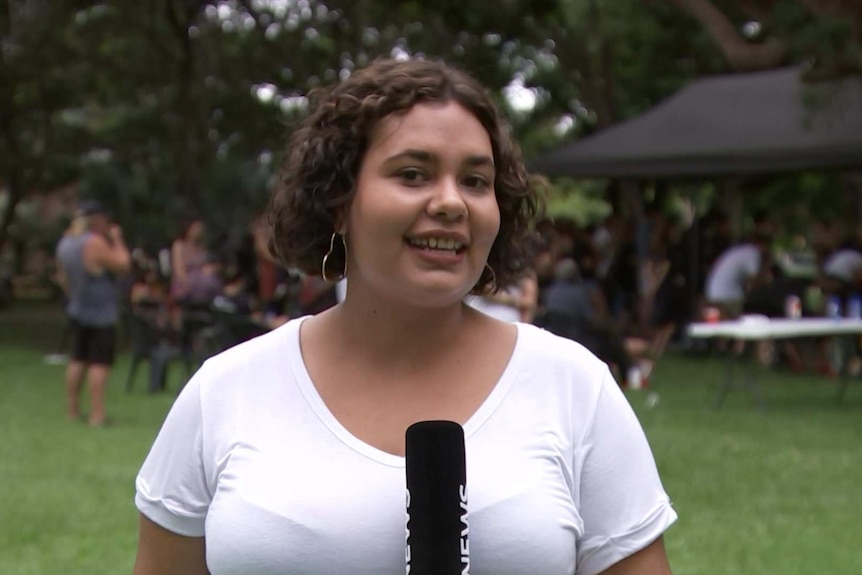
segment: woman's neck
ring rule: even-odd
[[[389,301],[382,301],[354,292],[328,314],[329,325],[339,344],[346,351],[358,350],[370,360],[388,363],[408,362],[413,365],[435,359],[462,341],[474,315],[471,310],[458,301],[447,307],[420,307]]]

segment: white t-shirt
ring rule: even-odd
[[[401,575],[405,568],[405,459],[379,450],[357,439],[335,419],[315,389],[301,357],[298,318],[263,336],[240,345],[207,361],[178,397],[137,478],[136,506],[144,515],[170,531],[189,536],[206,536],[207,564],[212,575]],[[476,575],[593,575],[650,544],[677,519],[663,488],[647,440],[630,406],[604,364],[578,344],[525,324],[518,324],[518,338],[512,358],[491,394],[465,425],[470,524],[471,574]]]
[[[708,301],[715,302],[730,302],[743,300],[745,296],[745,285],[747,281],[758,273],[761,263],[761,253],[757,246],[749,244],[743,244],[727,249],[713,265],[707,278],[705,294]]]
[[[852,249],[842,249],[829,256],[823,266],[823,271],[826,276],[836,278],[848,283],[852,282],[857,271],[862,268],[862,253]]]
[[[480,311],[485,314],[504,322],[513,323],[520,321],[521,317],[520,311],[517,307],[499,302],[493,301],[487,298],[480,296],[471,295],[466,297],[464,301],[470,306]],[[506,291],[516,296],[519,292],[518,288],[514,287]]]

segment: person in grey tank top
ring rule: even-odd
[[[77,213],[86,223],[83,233],[65,235],[57,245],[57,259],[60,282],[65,292],[67,303],[66,311],[72,325],[72,356],[66,370],[67,414],[71,420],[81,419],[80,394],[84,377],[88,380],[91,408],[87,422],[92,426],[102,426],[106,423],[105,406],[105,390],[115,353],[115,328],[118,317],[118,278],[128,272],[131,258],[122,236],[120,227],[112,223],[104,207],[95,202],[85,202]]]

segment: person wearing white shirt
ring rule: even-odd
[[[662,535],[677,517],[661,482],[651,450],[637,418],[603,363],[581,346],[528,324],[500,322],[465,305],[464,297],[507,288],[526,273],[531,221],[539,209],[538,186],[527,174],[517,148],[485,89],[464,73],[440,63],[420,60],[378,60],[312,100],[308,116],[293,134],[282,179],[272,199],[273,243],[282,261],[333,282],[349,277],[344,301],[316,315],[303,317],[209,359],[177,398],[137,477],[135,502],[141,516],[135,575],[394,575],[405,573],[405,430],[416,421],[445,420],[458,422],[465,430],[470,523],[470,572],[474,575],[671,575]]]
[[[765,234],[755,234],[751,241],[731,247],[721,254],[712,266],[706,280],[705,298],[709,306],[718,307],[724,316],[737,317],[742,313],[746,295],[754,282],[764,278],[768,275],[770,246],[771,238]]]
[[[823,274],[828,277],[839,280],[846,285],[857,284],[862,277],[862,253],[854,249],[845,248],[840,249],[829,256],[823,264]]]
[[[534,317],[538,304],[538,282],[534,273],[528,273],[514,285],[506,289],[500,290],[495,293],[483,295],[470,295],[464,300],[468,305],[490,316],[505,322],[512,323],[518,322],[531,323]]]

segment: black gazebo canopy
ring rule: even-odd
[[[633,178],[655,179],[764,174],[806,170],[862,168],[862,77],[854,76],[837,81],[813,84],[802,82],[802,69],[794,67],[760,72],[707,77],[694,82],[655,107],[631,119],[536,158],[531,164],[531,170],[550,176]]]

